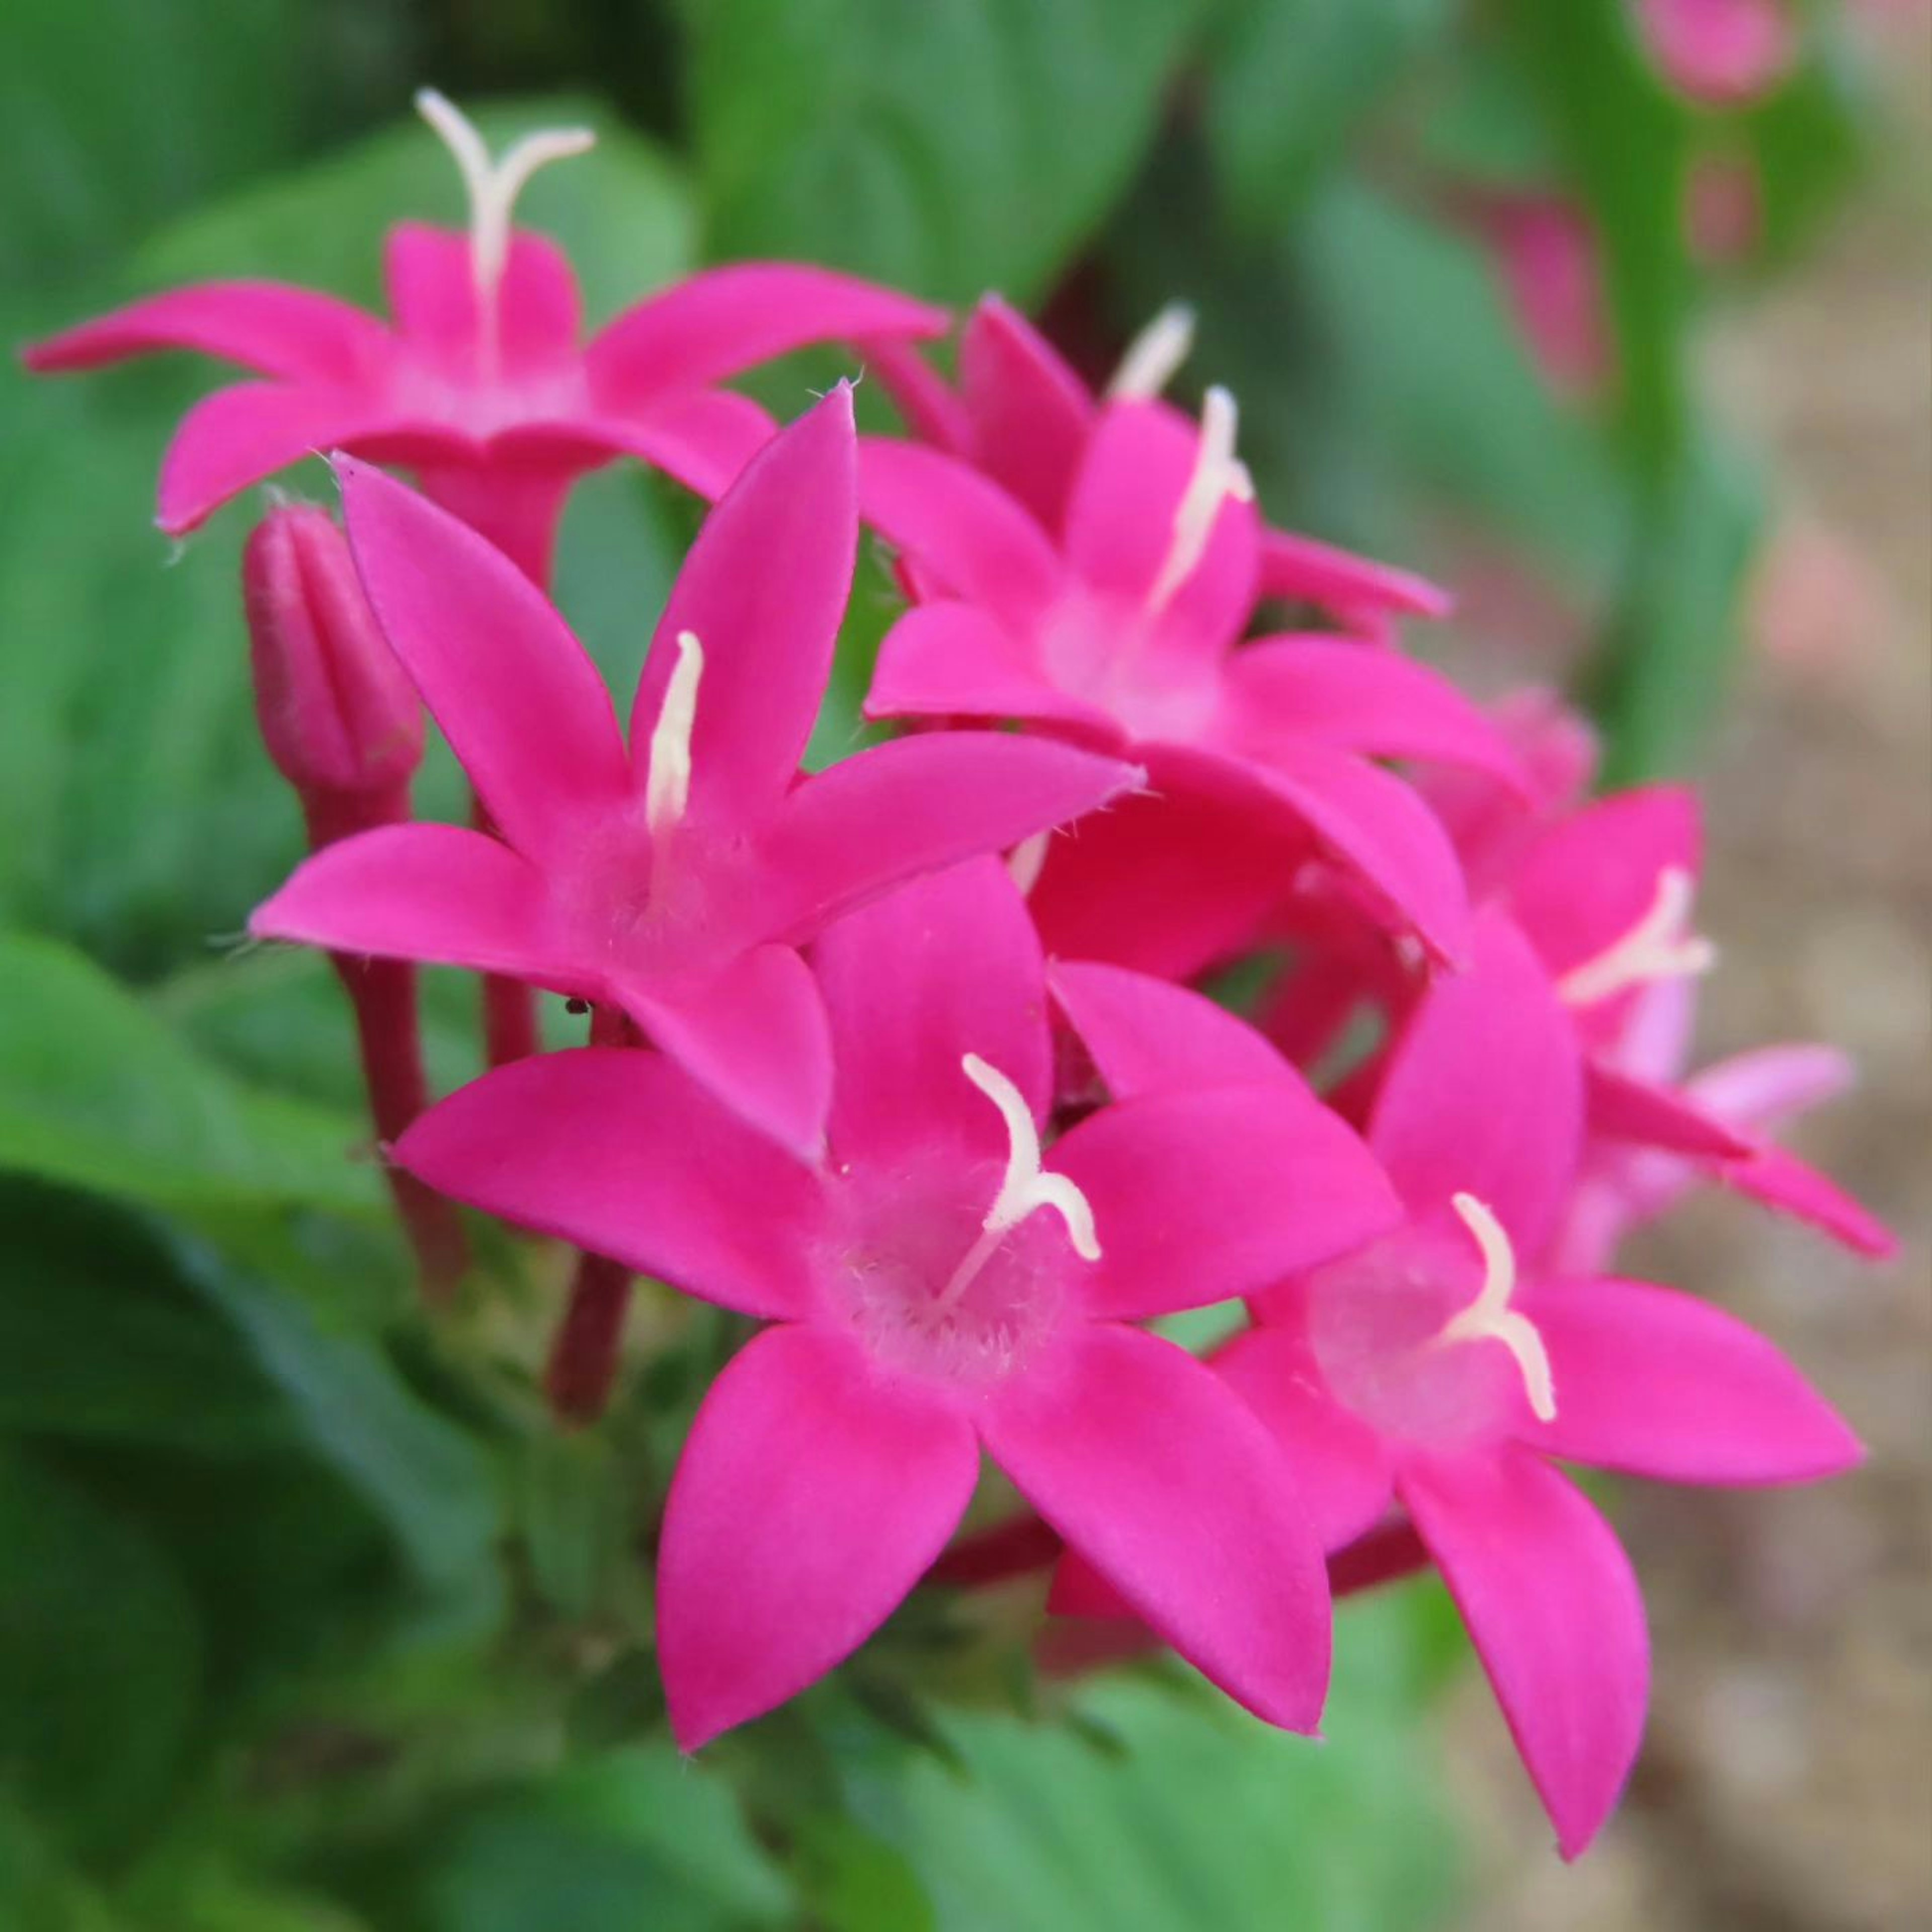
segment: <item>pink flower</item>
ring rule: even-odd
[[[838,915],[910,876],[1016,842],[1096,807],[1138,781],[1132,768],[1044,740],[980,733],[913,739],[871,749],[801,782],[796,768],[826,686],[856,544],[855,449],[849,392],[844,385],[755,458],[705,525],[683,568],[644,663],[626,745],[599,674],[542,595],[477,535],[373,468],[341,462],[348,530],[371,604],[502,836],[430,824],[388,827],[316,855],[254,916],[253,932],[355,953],[451,963],[615,1005],[743,1118],[806,1152],[819,1147],[832,1072],[823,1004],[796,947]]]
[[[919,603],[884,640],[866,708],[873,717],[1010,718],[1143,759],[1160,793],[1242,802],[1291,842],[1313,838],[1360,878],[1438,956],[1454,957],[1464,940],[1467,906],[1459,868],[1442,831],[1406,782],[1370,761],[1382,756],[1466,764],[1513,779],[1514,758],[1483,715],[1437,674],[1402,657],[1328,636],[1280,635],[1237,647],[1260,592],[1260,529],[1245,470],[1234,455],[1234,404],[1214,390],[1198,428],[1164,405],[1135,400],[1110,404],[1086,440],[1058,540],[1020,501],[959,460],[911,444],[868,442],[861,460],[862,497],[868,520],[900,548]]]
[[[1042,956],[1022,900],[1002,868],[984,861],[912,885],[830,929],[816,948],[837,1066],[826,1159],[803,1166],[744,1129],[660,1055],[587,1049],[526,1061],[489,1076],[424,1118],[397,1155],[429,1184],[771,1323],[725,1370],[701,1407],[669,1494],[660,1552],[658,1632],[674,1730],[687,1750],[795,1695],[862,1644],[932,1566],[974,1493],[982,1447],[1054,1528],[1077,1544],[1142,1617],[1231,1694],[1270,1721],[1306,1730],[1317,1721],[1327,1669],[1328,1599],[1320,1552],[1294,1497],[1294,1477],[1257,1420],[1194,1358],[1130,1324],[1162,1312],[1249,1294],[1292,1265],[1334,1254],[1390,1223],[1393,1200],[1357,1138],[1303,1090],[1214,1082],[1096,1112],[1042,1152],[1052,1073]]]
[[[1474,229],[1492,259],[1520,330],[1550,386],[1562,394],[1585,398],[1600,392],[1610,374],[1613,354],[1598,242],[1580,208],[1560,195],[1472,190],[1459,197],[1468,209]]]
[[[1694,102],[1720,107],[1744,105],[1768,91],[1787,74],[1798,56],[1797,30],[1784,0],[1636,0],[1636,18],[1653,62],[1666,82]]]
[[[1253,1302],[1258,1325],[1217,1357],[1215,1371],[1240,1390],[1280,1441],[1330,1550],[1355,1543],[1396,1502],[1407,1513],[1454,1595],[1567,1857],[1586,1846],[1615,1802],[1639,1746],[1647,1696],[1648,1646],[1638,1586],[1610,1527],[1550,1464],[1568,1461],[1683,1483],[1744,1484],[1811,1480],[1851,1467],[1862,1452],[1846,1426],[1768,1342],[1696,1298],[1636,1281],[1551,1278],[1527,1263],[1546,1248],[1568,1204],[1582,1144],[1583,1090],[1573,1025],[1538,961],[1504,917],[1491,911],[1480,922],[1472,969],[1437,980],[1408,1022],[1376,1095],[1366,1137],[1402,1196],[1408,1219],[1399,1232],[1273,1287]],[[1197,1000],[1191,1025],[1178,1018],[1177,989],[1144,982],[1136,1008],[1115,984],[1110,996],[1076,986],[1081,1030],[1114,1094],[1143,1106],[1231,1050],[1231,1021]],[[1168,1012],[1158,1032],[1144,1024],[1154,1000]]]
[[[1070,364],[1022,314],[992,295],[976,307],[962,334],[958,388],[949,387],[902,338],[867,344],[868,364],[893,396],[916,435],[986,473],[1057,538],[1064,535],[1080,471],[1108,401],[1156,398],[1191,350],[1193,328],[1192,313],[1180,304],[1162,311],[1130,347],[1103,399],[1096,398]],[[1263,528],[1258,533],[1258,583],[1262,596],[1315,604],[1339,620],[1345,628],[1382,639],[1401,616],[1442,617],[1451,607],[1448,594],[1420,578],[1294,533]]]
[[[413,467],[429,494],[496,540],[542,582],[563,496],[574,477],[620,453],[640,456],[708,496],[718,494],[772,427],[756,404],[714,386],[761,360],[824,338],[937,334],[946,326],[944,311],[816,267],[740,264],[697,275],[625,311],[583,345],[578,286],[568,262],[551,242],[511,226],[516,194],[538,166],[590,146],[586,130],[532,134],[494,164],[473,128],[441,97],[425,91],[418,104],[453,149],[472,198],[469,235],[403,223],[388,237],[385,269],[393,326],[326,295],[270,282],[212,282],[152,296],[28,349],[27,366],[41,372],[84,369],[160,349],[182,348],[244,365],[265,378],[218,391],[185,418],[162,465],[158,521],[170,533],[191,530],[230,495],[311,453],[333,447]]]

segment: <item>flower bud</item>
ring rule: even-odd
[[[320,844],[324,830],[400,816],[397,797],[422,759],[424,734],[419,699],[382,634],[358,578],[345,538],[327,513],[314,505],[278,504],[251,533],[243,556],[243,579],[258,718],[270,756],[301,796]]]

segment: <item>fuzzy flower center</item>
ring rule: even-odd
[[[1710,941],[1688,932],[1695,886],[1688,872],[1671,866],[1660,872],[1652,904],[1632,927],[1603,951],[1570,970],[1558,982],[1558,992],[1567,1004],[1580,1007],[1591,1006],[1630,988],[1662,980],[1697,976],[1708,971],[1716,961],[1716,949]]]
[[[1200,564],[1225,500],[1252,500],[1254,491],[1250,472],[1235,454],[1239,415],[1232,393],[1219,385],[1209,388],[1204,398],[1197,460],[1174,517],[1170,546],[1149,598],[1149,610],[1158,615]]]
[[[1161,394],[1192,350],[1196,320],[1192,306],[1176,302],[1162,308],[1130,343],[1105,391],[1108,399],[1115,400],[1150,400]]]

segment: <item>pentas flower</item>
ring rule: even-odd
[[[1376,1098],[1366,1138],[1404,1201],[1406,1224],[1353,1253],[1280,1282],[1252,1301],[1258,1324],[1214,1364],[1277,1436],[1328,1547],[1351,1544],[1397,1504],[1407,1514],[1456,1601],[1567,1857],[1585,1848],[1612,1808],[1637,1752],[1647,1698],[1648,1644],[1637,1582],[1609,1526],[1551,1464],[1569,1461],[1671,1481],[1732,1486],[1812,1480],[1852,1467],[1862,1452],[1845,1424],[1767,1341],[1701,1300],[1634,1280],[1554,1278],[1532,1267],[1566,1210],[1582,1144],[1582,1082],[1573,1025],[1540,963],[1506,920],[1491,911],[1480,922],[1470,970],[1438,979],[1408,1022]],[[1137,1023],[1117,992],[1103,1024],[1088,1012],[1082,1030],[1113,1090],[1149,1102],[1228,1051],[1226,1018],[1208,1009],[1184,1024],[1172,988],[1152,986],[1142,996],[1171,1010],[1157,1034]]]
[[[1634,0],[1636,19],[1652,60],[1665,82],[1694,102],[1715,106],[1741,106],[1762,95],[1784,77],[1798,57],[1798,34],[1786,0]]]
[[[579,1049],[504,1068],[443,1102],[403,1139],[396,1158],[430,1185],[771,1323],[725,1370],[700,1408],[669,1494],[658,1559],[658,1636],[673,1729],[687,1750],[794,1696],[862,1643],[932,1565],[962,1517],[985,1451],[1156,1631],[1238,1700],[1271,1722],[1307,1730],[1318,1720],[1328,1664],[1328,1600],[1321,1558],[1280,1450],[1237,1396],[1184,1350],[1130,1324],[1159,1313],[1252,1292],[1279,1274],[1280,1256],[1328,1257],[1390,1224],[1393,1198],[1356,1137],[1305,1093],[1255,1084],[1206,1084],[1100,1110],[1043,1149],[1052,1070],[1042,953],[1022,902],[1003,868],[986,860],[911,885],[827,931],[814,956],[831,1022],[836,1074],[826,1157],[803,1166],[742,1127],[666,1058],[646,1052]]]
[[[394,826],[332,847],[309,860],[250,921],[254,934],[354,953],[456,964],[616,1006],[740,1115],[806,1154],[819,1148],[832,1072],[823,1004],[796,946],[836,916],[908,877],[1016,842],[1088,812],[1139,782],[1132,767],[1047,741],[991,733],[938,735],[874,748],[803,781],[797,768],[826,684],[856,546],[855,445],[849,389],[843,384],[754,459],[702,529],[676,584],[644,663],[626,742],[597,669],[542,595],[476,533],[371,467],[341,461],[346,524],[362,577],[381,626],[469,774],[501,838],[445,825]]]
[[[190,530],[236,491],[316,451],[334,448],[412,467],[429,494],[486,532],[542,581],[564,496],[575,477],[619,454],[639,455],[708,496],[718,494],[771,430],[763,410],[716,384],[770,357],[824,339],[937,334],[947,325],[944,311],[818,268],[765,262],[734,266],[696,275],[626,310],[584,344],[578,286],[567,260],[548,239],[512,226],[517,194],[538,167],[590,146],[590,133],[572,128],[532,134],[494,162],[473,128],[441,96],[425,91],[418,105],[452,149],[470,198],[467,234],[406,222],[391,230],[384,254],[391,323],[324,294],[268,281],[210,282],[154,296],[28,349],[27,366],[45,372],[85,369],[158,350],[184,349],[244,365],[266,378],[223,389],[196,406],[183,421],[162,466],[158,521],[170,533]]]
[[[1560,395],[1586,399],[1600,392],[1612,370],[1613,350],[1599,244],[1586,216],[1574,202],[1558,193],[1460,189],[1449,199],[1490,257],[1521,334],[1549,386]]]
[[[1224,391],[1211,391],[1198,428],[1164,404],[1115,401],[1088,436],[1058,540],[1020,502],[971,466],[916,445],[867,442],[861,460],[862,500],[868,520],[904,552],[919,603],[886,637],[866,708],[874,718],[1010,718],[1142,759],[1162,794],[1241,798],[1264,819],[1319,841],[1442,958],[1461,950],[1468,911],[1459,867],[1442,830],[1406,782],[1370,760],[1384,756],[1464,764],[1512,779],[1513,755],[1480,712],[1433,671],[1333,637],[1284,634],[1238,646],[1259,595],[1259,526],[1246,471],[1234,454],[1234,405]]]
[[[988,474],[1055,536],[1064,536],[1088,446],[1112,400],[1151,400],[1160,394],[1192,350],[1194,319],[1184,304],[1164,309],[1129,346],[1103,397],[1094,394],[1079,374],[1025,317],[995,295],[979,303],[961,334],[958,387],[946,384],[902,336],[866,344],[868,367],[885,385],[917,436]],[[1352,632],[1384,640],[1398,617],[1445,616],[1451,605],[1448,594],[1420,578],[1300,535],[1264,527],[1259,532],[1258,572],[1261,595],[1316,605]]]

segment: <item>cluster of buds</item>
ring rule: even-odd
[[[1189,344],[1184,316],[1162,316],[1097,395],[1018,314],[988,298],[964,326],[956,386],[911,346],[945,319],[890,292],[777,264],[703,274],[634,308],[579,352],[569,273],[547,243],[507,227],[518,168],[574,144],[539,139],[496,169],[457,135],[478,210],[468,238],[405,228],[391,243],[398,330],[312,296],[256,285],[165,295],[43,346],[40,365],[68,368],[170,342],[245,357],[272,379],[221,392],[188,419],[164,472],[163,522],[178,528],[321,437],[335,442],[353,572],[320,512],[274,512],[249,557],[265,736],[308,808],[316,850],[252,919],[254,933],[361,961],[450,964],[588,1004],[590,1045],[517,1058],[385,1134],[410,1185],[582,1249],[550,1385],[568,1420],[594,1414],[611,1386],[630,1271],[764,1324],[706,1395],[668,1496],[657,1574],[658,1643],[674,1731],[690,1750],[795,1695],[860,1646],[913,1588],[991,1574],[984,1545],[954,1541],[988,1457],[1034,1511],[1002,1545],[1054,1570],[1048,1607],[1168,1646],[1264,1719],[1306,1732],[1321,1718],[1335,1592],[1432,1562],[1454,1594],[1567,1855],[1597,1832],[1638,1749],[1648,1679],[1642,1606],[1616,1538],[1559,1463],[1702,1484],[1808,1481],[1856,1461],[1853,1435],[1772,1345],[1701,1298],[1609,1274],[1617,1238],[1701,1180],[1724,1182],[1874,1254],[1887,1233],[1768,1133],[1841,1081],[1833,1055],[1786,1048],[1684,1078],[1691,992],[1714,952],[1690,927],[1700,862],[1695,801],[1675,787],[1590,800],[1588,729],[1550,699],[1481,708],[1398,648],[1399,625],[1448,604],[1424,580],[1267,526],[1237,452],[1234,400],[1212,388],[1197,422],[1160,399]],[[716,497],[645,654],[628,722],[537,580],[568,478],[617,450],[646,456]],[[908,606],[881,647],[866,710],[921,728],[803,776],[864,522],[892,546]],[[858,339],[914,434],[861,439],[844,384],[782,430],[715,382],[756,358],[826,336]],[[476,825],[418,824],[406,808],[420,697],[475,785]],[[1220,967],[1286,951],[1252,1024],[1194,990]],[[1226,1304],[1238,1332],[1206,1360],[1154,1332],[1157,1317]],[[1305,628],[1255,636],[1257,615],[1287,600]]]

